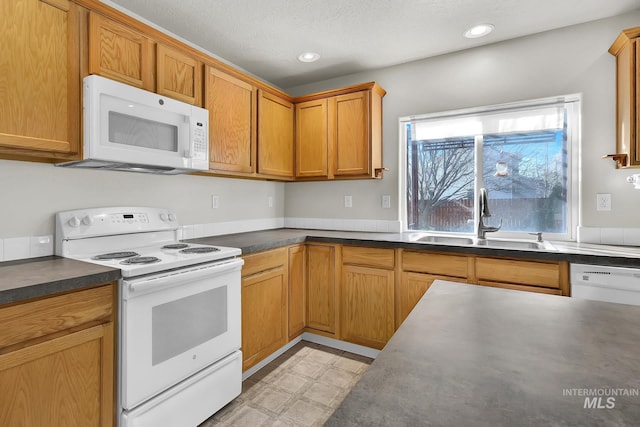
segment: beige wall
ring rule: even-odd
[[[640,11],[634,13],[557,30],[370,72],[351,75],[314,84],[286,89],[294,96],[369,81],[377,81],[387,92],[384,102],[384,164],[392,171],[385,173],[383,181],[286,184],[285,214],[294,217],[316,217],[394,219],[399,215],[398,200],[402,193],[398,189],[398,117],[575,93],[582,93],[582,161],[581,186],[582,198],[580,210],[582,225],[596,227],[638,227],[637,212],[640,207],[640,192],[624,181],[632,171],[615,170],[612,160],[602,160],[601,156],[615,151],[615,59],[606,51],[622,29],[640,25]],[[612,194],[612,212],[596,212],[596,193]],[[382,194],[392,194],[393,209],[380,209]],[[341,208],[343,194],[353,194],[354,207],[350,209]]]
[[[181,224],[200,224],[257,219],[280,218],[284,216],[284,183],[187,175],[171,176],[149,175],[137,173],[60,168],[47,164],[0,160],[0,238],[54,234],[54,214],[59,211],[104,206],[151,206],[171,208],[175,210]],[[211,195],[219,195],[219,209],[211,209]],[[268,196],[274,196],[273,208],[268,207]]]

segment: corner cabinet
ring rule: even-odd
[[[296,108],[296,178],[301,180],[381,178],[383,169],[382,160],[382,99],[386,92],[374,82],[295,98]]]
[[[108,284],[99,287],[17,304],[0,307],[0,322],[3,326],[0,332],[0,382],[2,389],[0,396],[0,426],[114,426],[115,375],[114,305],[115,284]]]
[[[0,156],[8,158],[17,158],[21,160],[25,157],[55,160],[73,159],[79,152],[81,107],[80,82],[80,11],[76,4],[66,0],[45,1],[35,0],[13,0],[0,2],[0,15],[3,23],[0,27],[0,39],[2,43],[2,54],[0,58],[0,112]]]
[[[640,116],[640,26],[622,31],[608,51],[616,57],[616,153],[608,156],[614,158],[617,167],[640,167],[640,136],[639,132]]]
[[[210,66],[206,66],[205,73],[205,99],[204,106],[209,112],[210,166],[210,170],[214,171],[230,173],[252,174],[256,169],[256,131],[257,105],[256,101],[257,89],[250,83]]]
[[[261,89],[258,93],[258,139],[257,143],[258,157],[257,166],[259,174],[292,180],[294,175],[294,107],[292,102]]]

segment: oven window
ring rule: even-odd
[[[223,286],[187,297],[172,301],[152,308],[152,365],[156,365],[185,352],[226,332],[228,328],[227,321],[227,287]]]
[[[178,152],[178,128],[177,126],[128,115],[109,110],[109,142],[132,146],[144,147],[148,148],[173,152]]]

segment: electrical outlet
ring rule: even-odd
[[[389,209],[391,206],[391,196],[389,195],[383,195],[382,198],[382,208]]]
[[[344,207],[347,208],[351,208],[352,206],[352,196],[348,195],[345,195],[344,198]]]
[[[214,209],[218,209],[219,207],[219,196],[215,195],[212,195],[211,198],[212,204],[212,208]]]
[[[611,211],[611,194],[607,194],[603,193],[601,194],[597,194],[597,211]]]

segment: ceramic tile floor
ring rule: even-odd
[[[243,390],[241,395],[199,426],[201,427],[226,426],[240,427],[277,426],[322,426],[367,369],[372,359],[305,341],[301,341],[282,355],[243,382]]]

